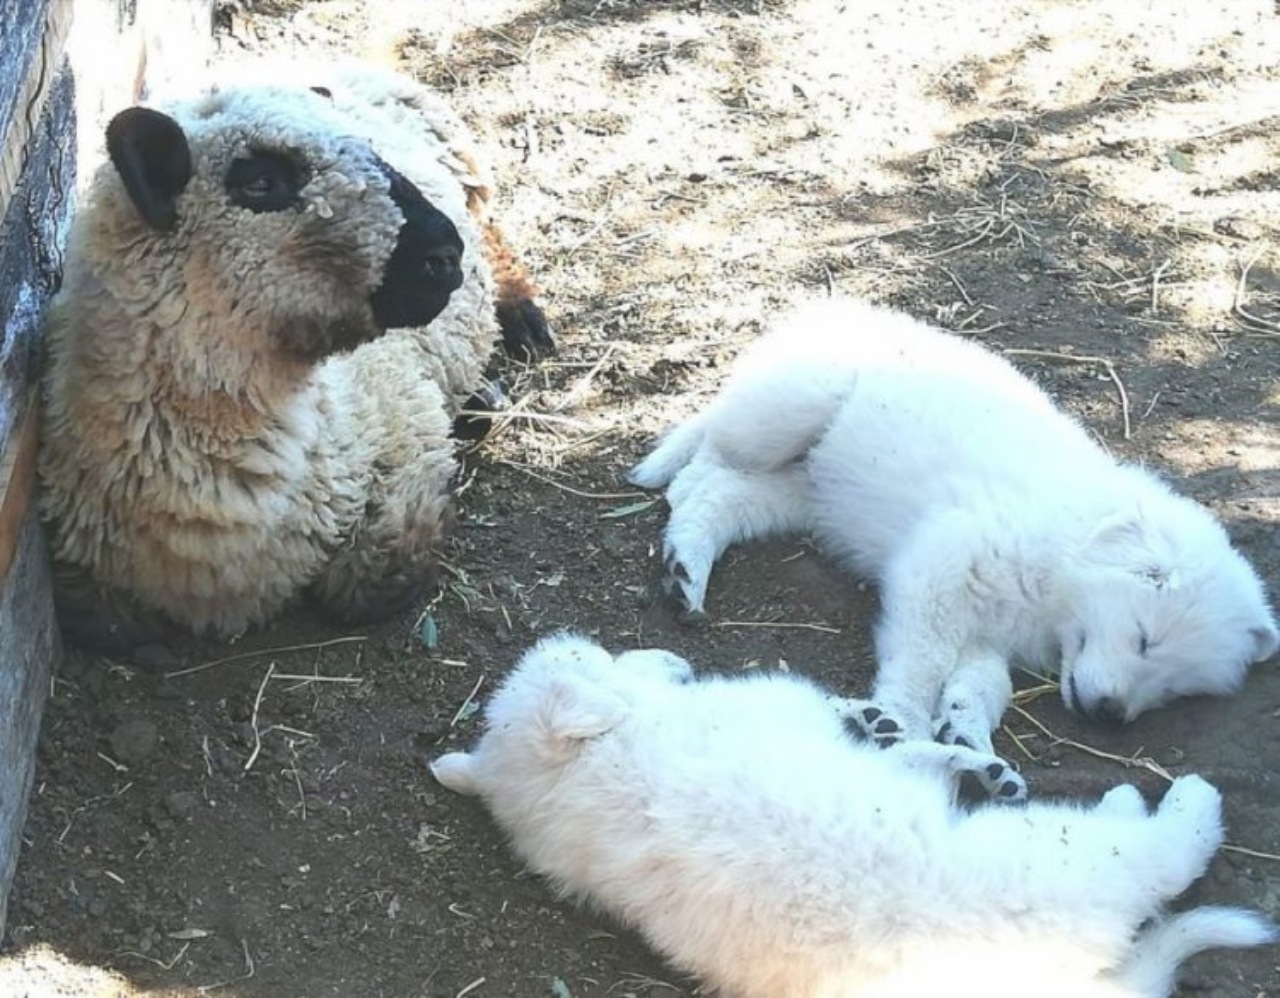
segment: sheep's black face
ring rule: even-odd
[[[384,270],[382,283],[371,298],[375,321],[384,328],[419,326],[429,323],[446,307],[451,295],[462,283],[461,259],[463,248],[461,237],[449,218],[429,204],[417,188],[389,166],[382,164],[390,183],[390,196],[405,218],[392,254]]]
[[[273,351],[310,364],[369,342],[392,328],[426,326],[442,312],[463,281],[461,236],[450,219],[360,140],[346,137],[325,116],[325,107],[257,99],[253,91],[219,97],[186,112],[185,125],[159,111],[135,107],[119,113],[107,128],[108,151],[137,217],[166,242],[165,253],[184,252],[183,281],[200,292],[200,305],[223,337],[241,337],[243,349]]]

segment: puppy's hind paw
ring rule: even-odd
[[[684,623],[698,623],[706,618],[703,602],[702,588],[696,584],[691,572],[674,552],[668,552],[665,557],[661,585],[664,594],[677,605],[680,612],[680,620]]]

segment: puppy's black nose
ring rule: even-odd
[[[1112,697],[1102,697],[1090,711],[1090,715],[1094,720],[1108,725],[1117,726],[1125,722],[1125,707],[1120,700]]]

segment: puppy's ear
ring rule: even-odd
[[[1151,526],[1140,511],[1118,513],[1102,521],[1086,543],[1081,555],[1085,562],[1101,567],[1128,572],[1156,588],[1176,588],[1180,581],[1178,573],[1170,567],[1168,545]]]
[[[476,795],[478,791],[475,775],[476,765],[474,757],[467,752],[454,752],[442,756],[429,765],[433,775],[443,786],[457,793],[468,795]]]
[[[574,678],[553,680],[548,691],[542,716],[544,730],[557,742],[578,742],[604,734],[616,727],[626,716],[627,704],[620,696],[593,683]]]
[[[108,125],[106,135],[108,153],[130,197],[142,218],[154,229],[164,232],[171,231],[177,222],[176,199],[185,189],[192,175],[192,159],[187,139],[180,125],[165,114],[146,108],[134,107],[118,113]]]
[[[1110,563],[1114,560],[1125,559],[1126,554],[1143,550],[1146,546],[1146,533],[1141,515],[1130,513],[1119,513],[1104,519],[1098,526],[1087,542],[1085,551],[1087,555]]]
[[[1267,621],[1263,624],[1249,628],[1249,632],[1254,642],[1253,662],[1260,662],[1271,657],[1280,645],[1280,635],[1278,635],[1276,626],[1272,621]]]

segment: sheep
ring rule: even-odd
[[[972,772],[1001,800],[1018,800],[1026,792],[1020,777],[997,758],[960,746],[914,740],[881,750],[866,736],[878,718],[864,701],[844,701],[793,672],[696,679],[688,662],[662,649],[641,649],[617,655],[576,634],[548,637],[526,653],[485,707],[485,728],[474,749],[443,754],[431,764],[436,779],[454,791],[480,797],[530,869],[549,878],[561,894],[591,903],[640,931],[657,950],[723,998],[890,998],[945,993],[1073,998],[1156,998],[1170,993],[1179,962],[1205,948],[1257,946],[1274,940],[1274,927],[1253,912],[1204,906],[1161,920],[1163,904],[1185,890],[1204,872],[1223,839],[1219,792],[1197,775],[1176,778],[1153,813],[1133,785],[1119,785],[1092,807],[1062,801],[958,808],[954,798],[957,775]]]
[[[229,637],[264,622],[306,595],[338,623],[377,620],[405,607],[431,583],[448,523],[456,453],[451,428],[470,393],[486,396],[485,369],[500,338],[509,354],[532,358],[555,347],[532,282],[486,214],[492,193],[462,122],[435,94],[388,69],[338,64],[295,85],[216,86],[162,108],[125,108],[106,127],[108,157],[88,185],[68,235],[64,279],[45,320],[38,496],[55,563],[55,603],[63,632],[72,642],[106,654],[185,631]]]

